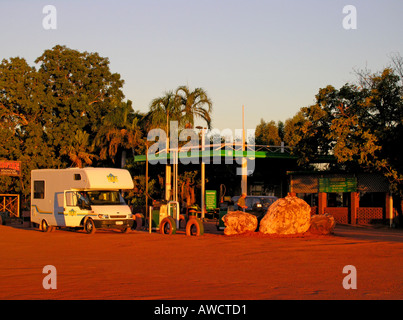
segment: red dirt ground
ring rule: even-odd
[[[308,234],[284,237],[267,236],[256,233],[233,236],[226,236],[216,231],[214,223],[205,223],[206,233],[200,237],[187,237],[182,230],[173,236],[137,231],[125,234],[115,231],[98,231],[94,235],[62,230],[46,233],[33,229],[14,226],[0,226],[0,300],[79,299],[125,299],[205,299],[244,300],[271,299],[278,300],[289,299],[294,300],[339,299],[343,300],[370,299],[392,300],[403,299],[403,230],[380,228],[368,228],[337,225],[333,236],[317,236]],[[45,276],[42,272],[45,265],[54,265],[57,271],[57,289],[44,290],[42,283]],[[357,289],[343,289],[343,267],[347,265],[354,265],[357,271]]]

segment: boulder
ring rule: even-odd
[[[311,211],[311,207],[303,200],[295,196],[288,195],[284,198],[281,198],[276,201],[268,208],[267,212],[260,222],[259,231],[265,234],[280,234],[284,235],[305,233],[310,228]]]
[[[225,226],[224,233],[226,235],[231,235],[240,234],[248,232],[253,232],[257,229],[258,223],[257,217],[251,214],[240,211],[230,211],[222,217]]]
[[[334,218],[332,215],[325,213],[326,214],[313,215],[311,218],[311,225],[309,231],[310,232],[314,234],[322,234],[324,235],[333,233],[336,223]]]

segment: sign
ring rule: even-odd
[[[332,193],[354,192],[358,191],[357,190],[357,180],[355,177],[349,178],[340,177],[340,178],[334,177],[336,178],[319,178],[319,192]]]
[[[21,161],[16,161],[0,160],[0,175],[15,176],[21,176]]]
[[[216,209],[217,208],[216,195],[216,190],[206,190],[205,196],[205,200],[206,210]]]

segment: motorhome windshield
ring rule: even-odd
[[[118,191],[87,191],[87,192],[89,199],[91,205],[125,205],[125,203],[123,199],[120,195]]]

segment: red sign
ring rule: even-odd
[[[21,161],[14,161],[0,160],[0,175],[15,176],[21,176]]]

